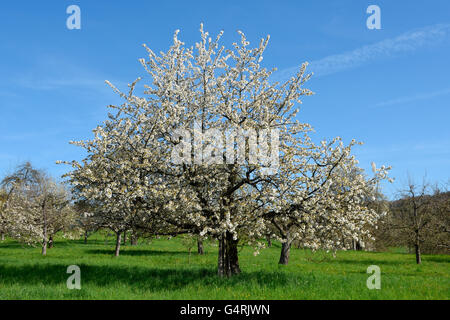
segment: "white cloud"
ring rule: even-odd
[[[438,43],[447,38],[450,33],[450,24],[440,24],[409,31],[394,38],[387,39],[346,52],[339,54],[334,54],[318,60],[312,61],[308,69],[314,72],[316,76],[323,76],[342,71],[348,69],[357,67],[374,60],[381,58],[393,56],[403,53],[411,52],[423,47],[427,47]],[[278,81],[285,80],[293,75],[299,70],[300,66],[297,66],[278,71],[274,76]]]

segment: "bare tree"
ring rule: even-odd
[[[400,200],[392,202],[391,207],[391,212],[387,220],[387,225],[390,230],[390,234],[392,242],[398,244],[414,248],[417,264],[421,264],[422,260],[421,255],[424,247],[427,248],[439,246],[444,246],[448,245],[449,230],[449,198],[446,192],[442,193],[437,187],[433,188],[425,180],[419,185],[409,179],[408,186],[402,191]]]

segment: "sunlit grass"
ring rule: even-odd
[[[424,255],[422,265],[417,266],[413,255],[404,253],[338,252],[335,258],[330,254],[320,252],[314,254],[306,250],[293,248],[289,266],[278,266],[280,246],[276,242],[272,248],[263,250],[256,258],[251,247],[243,247],[239,255],[242,274],[227,280],[216,277],[217,247],[210,242],[205,243],[206,254],[202,256],[192,253],[190,257],[187,250],[178,239],[161,239],[145,244],[122,246],[120,258],[113,257],[113,240],[106,243],[102,236],[96,235],[85,245],[80,241],[58,240],[45,258],[41,256],[39,248],[22,247],[19,243],[8,240],[0,243],[0,299],[450,299],[450,256],[440,255]],[[370,290],[365,286],[368,276],[366,272],[368,265],[378,265],[381,269],[381,290]],[[68,275],[66,271],[69,265],[78,265],[81,269],[81,290],[70,290],[65,286]]]

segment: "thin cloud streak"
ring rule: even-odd
[[[394,38],[386,39],[373,44],[363,46],[354,50],[339,54],[331,55],[321,59],[310,62],[309,70],[315,73],[315,76],[323,76],[339,72],[348,69],[357,67],[369,62],[380,58],[391,57],[403,53],[412,52],[421,48],[437,44],[447,38],[450,33],[450,24],[439,24],[409,31]],[[286,80],[293,75],[299,70],[300,66],[297,66],[278,71],[274,76],[277,81]]]
[[[93,71],[90,67],[74,63],[60,57],[39,57],[29,71],[25,73],[10,75],[8,85],[12,84],[15,87],[41,91],[51,91],[71,89],[88,89],[94,91],[112,92],[111,88],[104,82],[108,79],[119,86],[124,86],[123,82],[114,80],[109,76]]]
[[[449,94],[450,92],[450,88],[449,88],[441,90],[427,93],[417,94],[419,95],[408,96],[397,98],[385,101],[380,102],[374,105],[373,107],[382,107],[394,105],[398,104],[402,104],[410,102],[415,102],[415,101],[428,99],[443,95]]]
[[[103,89],[108,87],[103,79],[94,79],[86,77],[81,77],[77,78],[68,76],[68,79],[60,79],[48,78],[42,79],[38,81],[34,78],[23,78],[17,81],[18,85],[25,88],[37,90],[55,90],[63,88],[75,88],[82,87],[96,89]]]

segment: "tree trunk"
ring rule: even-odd
[[[357,251],[361,251],[362,249],[361,242],[354,239],[352,239],[352,244],[353,250]]]
[[[44,225],[42,243],[42,254],[43,256],[47,255],[47,248],[48,242],[47,235],[48,237],[47,230],[47,214],[45,211],[45,200],[42,205],[42,212],[44,219]]]
[[[43,239],[42,240],[42,254],[43,256],[47,255],[47,246],[48,242],[47,239],[47,235],[44,235]]]
[[[127,234],[125,230],[123,233],[123,245],[126,245],[127,238]]]
[[[48,245],[49,249],[53,248],[53,236],[52,234],[49,238],[49,240]]]
[[[138,240],[138,236],[133,232],[131,235],[131,245],[133,246],[137,245]]]
[[[199,239],[197,242],[198,252],[199,255],[203,255],[204,253],[203,243],[202,240]]]
[[[218,275],[222,277],[230,277],[233,275],[239,274],[241,271],[239,266],[238,257],[238,252],[237,248],[238,240],[234,240],[232,233],[226,232],[222,234],[219,240],[218,266]]]
[[[416,262],[417,264],[421,264],[421,257],[420,246],[418,242],[415,244],[415,248]]]
[[[289,260],[290,250],[292,242],[291,240],[287,239],[287,241],[282,243],[281,253],[280,255],[279,264],[286,265],[288,264]]]
[[[117,236],[116,240],[115,255],[116,257],[119,256],[121,241],[121,232],[117,232],[116,234]]]
[[[1,241],[4,241],[5,239],[5,234],[3,233],[1,233]]]
[[[88,238],[88,231],[85,231],[84,234],[84,244],[87,244]]]
[[[271,239],[270,235],[267,235],[266,238],[268,245],[268,247],[271,247],[272,245]]]

